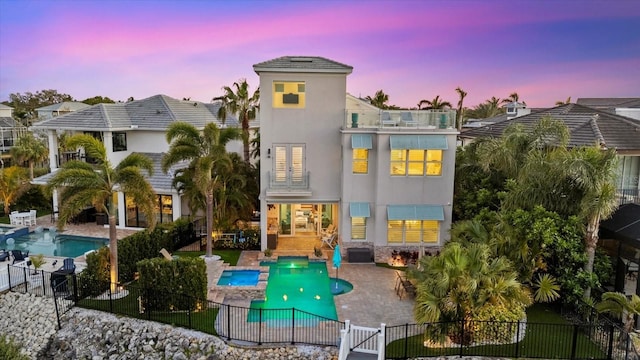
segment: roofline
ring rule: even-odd
[[[343,74],[351,74],[354,68],[346,69],[311,69],[289,68],[278,68],[258,66],[253,66],[255,73],[259,74],[262,72],[269,73],[267,72],[278,73],[323,73],[328,74],[326,73]]]

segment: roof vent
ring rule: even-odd
[[[293,57],[289,59],[291,60],[289,61],[294,62],[313,62],[313,58],[307,57]]]

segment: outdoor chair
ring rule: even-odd
[[[393,121],[389,112],[382,112],[381,117],[381,122],[383,127],[386,126],[391,126],[395,127],[396,126],[396,122],[394,120]]]
[[[5,261],[9,259],[9,253],[4,249],[0,249],[0,261],[4,262]]]
[[[413,117],[411,113],[409,112],[402,112],[401,115],[401,123],[405,125],[406,126],[417,126],[417,121],[413,119]]]
[[[75,271],[76,267],[74,263],[74,259],[72,258],[65,258],[63,262],[63,266],[56,271],[68,273],[69,274],[73,274]]]
[[[11,250],[11,254],[13,258],[13,260],[12,264],[16,264],[18,262],[27,261],[29,251],[23,252],[20,250]]]
[[[322,238],[322,242],[328,246],[332,249],[334,249],[335,245],[337,242],[338,233],[336,232],[334,232],[334,233],[328,236]]]
[[[323,238],[332,235],[335,231],[336,229],[334,224],[329,224],[326,228],[321,231],[321,235]]]
[[[159,251],[166,260],[172,261],[173,259],[172,255],[164,248],[163,248]]]

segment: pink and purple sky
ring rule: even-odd
[[[285,55],[305,55],[322,56],[353,66],[353,73],[347,77],[347,91],[356,96],[373,95],[379,88],[389,95],[389,104],[414,108],[421,99],[432,99],[438,95],[456,105],[458,99],[454,89],[459,86],[468,92],[465,105],[471,107],[493,96],[504,98],[514,91],[531,107],[551,107],[556,101],[584,97],[640,97],[640,0],[479,0],[405,1],[401,0],[355,1],[321,0],[301,1],[214,1],[196,0],[68,1],[0,0],[0,101],[9,100],[9,94],[54,89],[80,100],[98,95],[123,101],[130,97],[140,99],[158,94],[207,102],[222,94],[221,87],[245,77],[253,88],[259,83],[252,64]]]

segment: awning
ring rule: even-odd
[[[372,149],[372,135],[370,134],[353,134],[351,138],[352,142],[352,148],[355,149]]]
[[[444,211],[442,205],[388,205],[387,208],[388,216],[388,220],[433,220],[444,221]]]
[[[350,204],[350,217],[370,217],[370,212],[369,203],[363,202],[364,203],[357,202],[353,202],[351,203]]]
[[[390,149],[440,149],[444,150],[448,149],[447,137],[443,135],[390,135]]]

